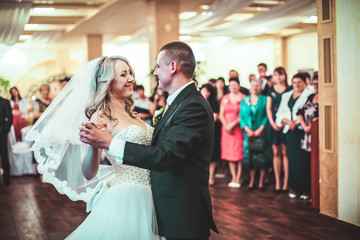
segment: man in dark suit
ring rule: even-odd
[[[267,71],[267,65],[264,63],[260,63],[258,64],[259,80],[261,80],[261,94],[267,96],[269,90],[272,85],[272,76],[270,75],[268,76],[266,75]]]
[[[10,183],[10,167],[8,155],[7,139],[8,133],[10,130],[12,123],[13,119],[11,106],[9,101],[1,97],[0,98],[0,155],[1,159],[2,167],[4,171],[4,181],[5,185],[9,185]]]
[[[212,111],[208,103],[196,89],[192,79],[196,63],[192,50],[188,45],[182,42],[173,42],[162,47],[158,56],[157,65],[154,75],[159,79],[159,88],[168,92],[167,107],[165,107],[164,114],[157,124],[154,133],[151,146],[147,146],[126,142],[112,136],[107,132],[103,132],[89,123],[82,130],[86,135],[79,134],[89,139],[85,142],[98,148],[109,149],[109,153],[121,160],[124,164],[131,165],[151,170],[152,190],[157,213],[159,234],[168,240],[173,239],[209,239],[210,229],[217,231],[212,215],[212,206],[208,187],[209,167],[212,149],[214,127],[214,123]]]

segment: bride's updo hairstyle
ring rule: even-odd
[[[110,120],[117,122],[117,118],[113,117],[111,109],[108,105],[109,97],[110,86],[112,81],[115,77],[114,68],[116,61],[120,61],[125,62],[129,67],[135,79],[134,71],[127,59],[120,56],[111,56],[109,57],[103,57],[99,60],[97,68],[94,79],[91,84],[91,99],[88,106],[85,111],[86,116],[90,119],[95,112],[99,111],[101,116],[105,117]],[[133,111],[134,103],[133,97],[130,97],[125,100],[125,111],[130,114],[131,117],[135,119],[138,114]]]

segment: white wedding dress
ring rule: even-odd
[[[114,239],[119,240],[145,240],[160,239],[157,233],[157,226],[155,209],[151,189],[150,174],[149,170],[121,164],[118,164],[116,159],[108,154],[106,155],[114,169],[114,174],[111,180],[106,183],[100,182],[87,203],[88,207],[92,208],[91,212],[81,225],[65,239],[84,240],[89,240],[93,239],[104,240]],[[114,136],[128,142],[132,142],[150,146],[154,129],[146,124],[146,132],[141,126],[135,125],[130,125]]]

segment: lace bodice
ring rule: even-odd
[[[113,186],[122,183],[131,183],[144,185],[149,186],[151,185],[150,180],[150,171],[145,169],[140,168],[123,164],[119,164],[116,159],[108,154],[105,154],[114,168],[115,174],[115,178],[111,181],[110,185]],[[130,125],[117,134],[115,137],[129,142],[136,143],[144,145],[150,145],[151,143],[154,128],[150,126],[146,125],[147,129],[146,131],[141,127],[137,125]]]

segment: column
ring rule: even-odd
[[[88,61],[89,61],[102,56],[102,41],[103,43],[102,35],[100,34],[89,34],[88,36],[87,34],[87,38],[88,56]]]
[[[156,59],[160,49],[162,46],[170,42],[175,41],[179,39],[179,4],[177,0],[170,1],[164,0],[151,0],[147,2],[147,33],[149,42],[150,60],[150,66],[151,70],[154,70],[156,66]],[[151,77],[151,87],[153,87],[156,83],[155,79]]]

